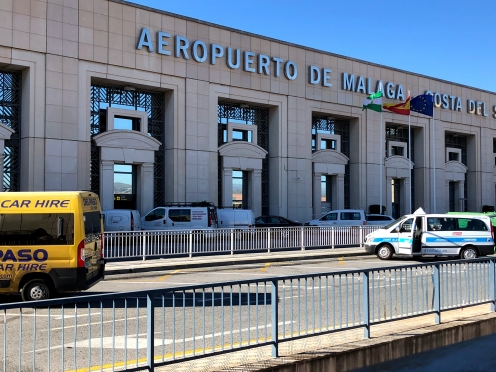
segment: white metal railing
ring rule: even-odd
[[[334,248],[338,246],[362,246],[366,235],[380,227],[378,226],[340,226],[338,227],[302,227],[280,228],[258,228],[250,230],[225,229],[205,230],[134,231],[120,232],[105,232],[104,250],[105,258],[117,261],[132,258],[140,258],[144,260],[148,258],[172,256],[188,256],[208,254],[227,254],[282,250],[324,247]]]

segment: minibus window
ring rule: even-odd
[[[101,216],[100,212],[86,212],[83,214],[84,218],[85,240],[87,243],[99,240],[102,232],[101,227]]]
[[[0,214],[0,246],[50,245],[70,245],[74,244],[74,215],[69,213],[64,213],[52,214],[42,213],[34,214],[25,213],[21,214]]]

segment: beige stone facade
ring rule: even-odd
[[[414,193],[412,210],[422,207],[428,212],[466,209],[479,212],[483,205],[496,205],[495,184],[496,95],[490,92],[304,47],[116,0],[1,0],[0,5],[0,71],[19,71],[22,77],[20,105],[19,190],[61,190],[90,189],[91,144],[98,142],[105,154],[100,160],[100,192],[104,206],[113,206],[109,166],[115,162],[138,165],[138,208],[144,214],[154,205],[148,194],[153,193],[154,151],[164,151],[163,201],[229,201],[229,172],[242,169],[249,174],[248,204],[257,213],[266,212],[304,221],[322,213],[320,176],[327,176],[332,189],[326,202],[335,208],[360,208],[368,211],[370,205],[384,203],[388,214],[409,212],[410,184]],[[91,111],[91,87],[95,84],[160,93],[163,98],[164,141],[146,141],[147,133],[113,137],[108,132],[95,140],[90,131]],[[268,112],[268,148],[258,144],[219,145],[218,103],[263,108]],[[410,117],[386,112],[382,114],[362,109],[363,99],[376,88],[378,81],[383,81],[386,94],[385,101],[400,102],[410,89],[412,97],[432,91],[439,106],[434,109],[434,119],[413,112]],[[312,122],[314,117],[346,120],[348,124],[347,155],[343,150],[343,139],[330,132],[324,140],[337,141],[341,149],[312,149]],[[407,150],[400,155],[391,154],[385,128],[408,128],[409,123],[413,131],[414,155],[410,163]],[[268,191],[262,192],[260,164],[265,155],[268,160]],[[233,58],[240,52],[239,68],[229,68],[229,49]],[[0,126],[0,149],[11,131]],[[397,195],[391,190],[395,181],[399,186]],[[176,55],[176,42],[185,47]],[[455,147],[445,141],[447,137],[454,139]],[[219,54],[214,65],[211,57],[215,53]],[[261,194],[268,205],[262,208]],[[322,140],[319,136],[315,141],[318,148]],[[382,136],[384,159],[380,154]],[[318,70],[321,80],[315,83]]]

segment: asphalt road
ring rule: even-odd
[[[154,296],[154,324],[155,356],[166,359],[179,359],[216,350],[236,348],[242,345],[270,342],[273,327],[272,314],[273,290],[277,290],[279,318],[277,322],[279,338],[316,333],[323,331],[362,325],[363,319],[363,277],[357,274],[343,274],[346,270],[377,269],[369,277],[371,319],[381,320],[392,319],[402,314],[418,314],[431,310],[434,302],[433,291],[433,270],[429,268],[393,269],[398,266],[428,262],[428,259],[417,260],[399,259],[385,262],[371,256],[356,258],[308,261],[229,267],[223,267],[116,276],[97,285],[82,295],[150,289],[173,288]],[[146,301],[144,297],[129,296],[126,300],[84,302],[78,306],[68,305],[63,307],[15,309],[0,314],[0,359],[6,371],[17,370],[19,363],[25,370],[48,371],[75,370],[89,366],[103,366],[120,365],[124,361],[143,361],[146,356],[147,337],[147,324]],[[442,286],[441,291],[442,303],[446,306],[466,303],[489,296],[482,289],[488,276],[487,266],[449,265],[441,271]],[[182,290],[182,286],[219,282],[260,279],[236,285],[206,286],[202,289]],[[292,275],[333,272],[333,274],[279,281],[277,288],[272,286],[271,278]],[[383,270],[386,265],[392,270]]]

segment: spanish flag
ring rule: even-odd
[[[405,102],[396,104],[392,103],[384,103],[383,105],[383,109],[399,114],[404,115],[410,115],[410,95],[409,93],[408,97]]]

